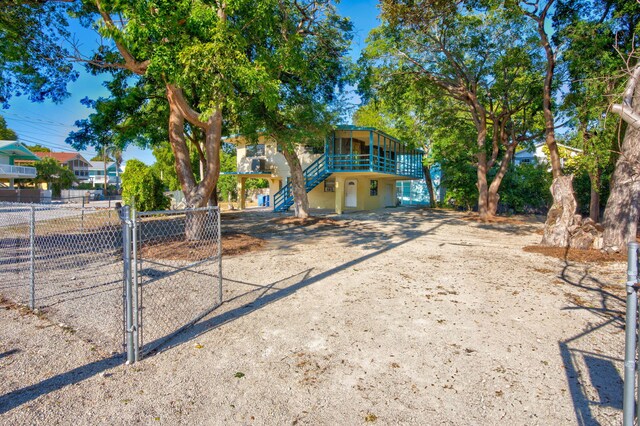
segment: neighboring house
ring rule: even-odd
[[[105,178],[105,163],[102,161],[90,161],[89,176],[91,182],[94,186],[96,185],[104,186]],[[120,177],[122,173],[122,169],[118,169],[115,162],[107,162],[107,185],[120,185]]]
[[[324,145],[311,147],[299,147],[298,152],[304,172],[310,207],[335,210],[339,215],[346,210],[368,210],[397,205],[396,182],[423,178],[422,165],[423,151],[406,148],[396,139],[374,128],[350,126],[339,126],[325,141]],[[237,146],[237,171],[240,200],[240,208],[244,208],[244,185],[247,178],[263,178],[268,180],[271,203],[275,211],[287,211],[293,204],[291,186],[288,182],[290,174],[289,168],[275,141],[261,137],[257,144],[251,144],[241,137],[230,137],[226,141]]]
[[[409,180],[397,181],[397,197],[401,205],[409,206],[410,205],[433,206],[425,179],[421,179],[419,180]],[[431,177],[434,189],[434,193],[437,202],[442,203],[444,198],[444,187],[441,183],[442,179],[442,172],[438,164],[431,165]]]
[[[89,174],[89,170],[92,164],[84,158],[81,154],[70,152],[37,152],[36,155],[41,158],[52,158],[58,161],[62,165],[67,167],[72,170],[79,183],[90,183],[91,181]]]
[[[548,162],[548,157],[544,150],[546,144],[545,142],[534,145],[533,149],[523,149],[514,154],[513,163],[517,166],[521,164],[540,164]],[[558,148],[567,152],[570,157],[573,157],[582,153],[582,150],[572,147],[557,143]],[[564,159],[561,157],[561,166],[564,166]]]
[[[30,162],[39,161],[39,158],[21,143],[16,141],[8,141],[2,140],[0,143],[0,187],[7,187],[13,189],[15,184],[15,179],[34,179],[36,176],[36,167],[15,165],[15,162],[26,161]]]

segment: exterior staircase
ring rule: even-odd
[[[305,182],[305,188],[307,193],[309,192],[319,184],[329,177],[331,173],[328,169],[326,153],[324,154],[306,168],[303,173]],[[273,202],[275,212],[286,212],[293,204],[292,184],[289,182],[279,191],[274,195]]]

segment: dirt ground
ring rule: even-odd
[[[526,219],[483,224],[451,211],[404,209],[352,214],[304,223],[264,212],[224,213],[222,221],[223,232],[249,235],[266,241],[260,250],[223,258],[224,304],[148,358],[132,366],[123,365],[121,355],[107,355],[58,324],[4,304],[0,316],[0,424],[247,424],[251,425],[310,424],[514,425],[621,424],[625,263],[619,262],[580,263],[522,250],[539,242],[541,222]]]

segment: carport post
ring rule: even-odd
[[[30,268],[30,300],[29,305],[31,310],[35,310],[35,208],[32,204],[30,207]]]
[[[626,302],[625,345],[624,378],[623,409],[623,426],[633,426],[635,415],[635,377],[636,359],[637,307],[638,300],[636,287],[638,275],[638,243],[628,243],[628,266],[626,288],[627,293]]]

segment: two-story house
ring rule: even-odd
[[[36,176],[36,168],[34,167],[16,165],[15,162],[27,161],[31,162],[35,161],[39,161],[39,158],[21,143],[17,141],[10,141],[2,140],[0,143],[0,186],[14,189],[15,179],[34,179]]]
[[[397,205],[396,181],[423,179],[422,162],[423,154],[421,150],[409,149],[396,139],[374,128],[351,126],[339,126],[326,139],[323,145],[311,147],[299,147],[298,154],[302,164],[310,207],[335,210],[339,215],[348,210],[369,210]],[[240,208],[244,208],[244,184],[247,178],[263,178],[268,180],[272,206],[277,213],[287,211],[293,204],[293,197],[289,181],[290,171],[288,165],[276,142],[264,137],[256,144],[252,144],[242,137],[232,137],[225,140],[237,147],[237,171],[240,200]]]
[[[89,174],[89,179],[94,186],[98,185],[103,187],[105,182],[105,163],[102,161],[90,161]],[[106,179],[107,185],[120,185],[120,176],[122,173],[122,169],[118,169],[116,163],[112,161],[106,163]]]
[[[89,171],[91,163],[84,158],[81,154],[72,152],[37,152],[36,155],[40,158],[52,158],[59,162],[62,165],[67,167],[72,170],[79,183],[90,183],[91,181]]]

